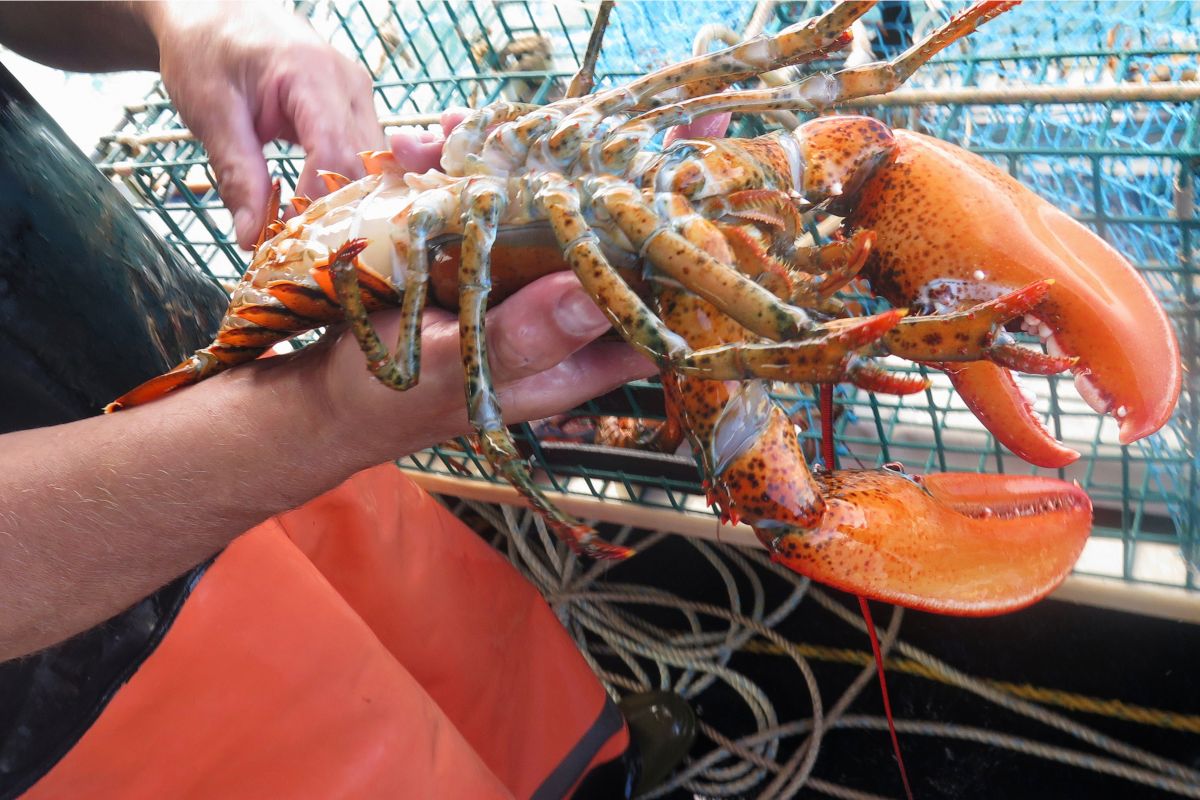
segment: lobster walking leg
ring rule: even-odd
[[[848,378],[848,369],[855,352],[877,341],[898,324],[906,312],[894,309],[871,317],[834,320],[827,324],[821,333],[800,341],[777,343],[759,343],[737,342],[696,350],[680,361],[676,368],[683,373],[713,380],[742,380],[754,378],[792,383],[836,383]]]
[[[367,244],[366,239],[354,239],[346,242],[332,257],[330,270],[337,299],[351,330],[367,360],[367,368],[379,381],[393,389],[403,391],[411,387],[407,377],[402,375],[395,362],[380,339],[369,317],[362,299],[356,272],[355,260]]]
[[[633,554],[630,549],[605,543],[592,528],[563,513],[549,500],[535,483],[523,458],[518,451],[504,423],[500,406],[492,381],[487,357],[484,318],[491,285],[490,252],[507,199],[506,190],[492,182],[480,182],[470,199],[463,236],[459,283],[459,301],[461,349],[465,368],[468,414],[479,438],[484,456],[492,466],[522,494],[546,521],[553,531],[577,553],[595,558],[623,558]]]
[[[603,38],[608,26],[611,13],[615,4],[614,0],[603,0],[598,10],[580,68],[571,80],[565,95],[568,98],[578,98],[590,94],[594,84],[594,72],[601,49]]]
[[[592,194],[593,202],[611,214],[616,224],[659,273],[679,283],[709,302],[753,333],[774,340],[792,339],[815,328],[815,324],[804,311],[783,302],[769,291],[733,268],[717,260],[679,234],[642,200],[640,191],[630,184],[609,178],[596,180],[600,188]]]
[[[1042,280],[962,311],[908,318],[883,337],[882,344],[889,353],[914,361],[939,362],[952,362],[988,360],[1035,374],[1057,374],[1075,364],[1075,358],[1049,355],[999,339],[1004,331],[1004,324],[1034,309],[1046,296],[1054,281]]]
[[[666,91],[702,78],[748,76],[784,67],[803,59],[807,54],[825,49],[842,38],[849,26],[873,6],[875,2],[843,2],[804,25],[787,29],[771,37],[760,37],[719,52],[696,57],[663,68],[619,88],[600,93],[563,120],[547,143],[548,152],[563,164],[573,159],[593,126],[607,117],[627,111]]]
[[[348,241],[331,259],[330,270],[333,288],[342,311],[367,360],[368,370],[384,384],[399,391],[404,391],[416,385],[419,379],[420,355],[420,327],[429,278],[427,244],[430,233],[440,227],[441,218],[428,212],[428,207],[419,207],[409,215],[409,264],[404,276],[401,324],[395,349],[390,353],[379,337],[368,316],[368,310],[364,303],[355,258],[366,246],[366,240]]]
[[[601,249],[598,238],[584,217],[578,191],[559,175],[550,173],[531,182],[535,200],[549,221],[566,260],[586,291],[605,313],[624,340],[660,367],[664,367],[686,354],[688,350],[686,342],[665,325],[621,277]]]
[[[785,110],[819,111],[850,99],[890,92],[899,86],[921,65],[945,47],[1017,3],[987,0],[971,6],[892,61],[845,69],[831,75],[817,74],[777,88],[739,91],[706,96],[664,106],[636,117],[610,132],[599,145],[601,156],[599,162],[615,174],[623,174],[632,163],[632,159],[658,132],[676,125],[688,124],[700,117],[724,112],[740,113]]]
[[[548,110],[542,107],[530,104],[496,101],[467,115],[448,135],[444,144],[440,164],[447,175],[463,175],[468,155],[479,155],[489,136],[488,129],[517,121],[529,114],[540,116]],[[560,114],[561,109],[552,113]]]

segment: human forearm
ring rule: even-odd
[[[446,313],[429,310],[422,346],[422,374],[419,386],[402,393],[385,388],[367,374],[361,352],[347,333],[297,354],[253,362],[140,408],[57,427],[0,436],[0,660],[31,652],[108,618],[223,547],[238,534],[277,512],[300,505],[355,472],[469,431],[456,321]],[[518,421],[556,414],[631,379],[652,373],[654,368],[623,344],[590,341],[609,326],[569,274],[544,277],[508,299],[488,315],[488,345],[493,377],[508,420]],[[375,317],[385,341],[394,341],[400,318],[395,312]]]
[[[159,4],[122,2],[23,2],[0,2],[0,42],[23,55],[54,67],[77,71],[157,70],[159,63],[158,45],[147,16]]]
[[[0,660],[37,650],[106,619],[222,548],[234,537],[274,513],[300,504],[371,462],[368,454],[330,442],[333,426],[307,425],[299,406],[285,398],[299,388],[295,372],[255,369],[232,373],[143,409],[0,437],[0,647]]]

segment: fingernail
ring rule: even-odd
[[[611,327],[610,321],[591,298],[582,289],[576,288],[561,298],[555,309],[555,320],[562,331],[571,336],[594,337]]]

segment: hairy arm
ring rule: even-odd
[[[147,15],[155,10],[152,5],[133,2],[32,2],[22,1],[0,3],[0,42],[24,56],[61,69],[84,71],[157,70],[159,62],[158,46]]]
[[[108,618],[222,548],[237,535],[274,514],[301,504],[360,470],[468,431],[456,321],[433,311],[423,340],[423,375],[419,386],[402,394],[383,387],[367,374],[361,352],[348,334],[292,355],[257,361],[142,407],[65,425],[0,436],[0,613],[0,661],[35,651]],[[489,342],[494,377],[509,421],[547,416],[653,370],[626,345],[591,341],[609,326],[571,276],[559,273],[534,282],[489,314]],[[385,338],[396,335],[397,314],[379,320]]]

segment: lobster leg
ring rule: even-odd
[[[606,118],[638,106],[660,93],[702,78],[747,76],[770,71],[795,63],[814,51],[821,51],[844,39],[844,31],[873,6],[874,2],[842,2],[805,25],[789,29],[770,37],[760,37],[719,52],[696,57],[651,73],[623,87],[599,93],[564,119],[546,141],[546,154],[562,167],[572,162],[589,139],[596,125]]]
[[[1075,362],[1075,358],[1048,355],[1004,341],[997,342],[1005,323],[1022,315],[1036,307],[1047,295],[1054,280],[1042,280],[960,312],[907,318],[882,338],[882,343],[888,352],[913,361],[950,362],[989,360],[1002,365],[1035,374],[1056,374],[1070,368]]]
[[[685,341],[662,322],[623,279],[604,254],[597,236],[583,216],[579,192],[559,174],[546,174],[531,180],[531,188],[536,202],[549,221],[566,260],[580,281],[584,289],[605,313],[623,339],[660,367],[664,367],[686,354],[689,348]]]
[[[525,164],[531,144],[540,136],[548,132],[563,116],[561,110],[553,107],[546,107],[528,113],[518,120],[503,123],[487,134],[478,160],[468,157],[464,169],[469,172],[497,175],[508,175],[512,170],[521,168]]]
[[[573,77],[566,92],[566,98],[578,98],[589,94],[593,88],[595,67],[599,56],[604,35],[608,27],[610,15],[615,4],[614,0],[603,0],[598,10],[579,71]]]
[[[792,339],[815,328],[815,324],[803,310],[783,302],[768,290],[726,264],[720,262],[679,234],[642,200],[640,190],[628,183],[607,176],[590,180],[593,202],[611,215],[617,226],[642,253],[660,275],[681,284],[707,301],[751,332],[776,341]]]
[[[623,174],[651,138],[668,127],[690,123],[699,117],[728,112],[736,113],[793,110],[817,112],[846,100],[889,92],[901,85],[919,66],[948,45],[973,31],[978,26],[1014,6],[1016,2],[997,2],[990,0],[974,4],[892,61],[865,65],[839,71],[831,75],[817,74],[777,88],[729,92],[697,98],[665,106],[635,117],[609,133],[600,145],[599,163],[615,174]]]
[[[397,269],[392,278],[396,285],[403,285],[401,324],[394,350],[390,353],[379,337],[367,314],[376,309],[365,304],[373,296],[361,290],[362,279],[366,277],[375,283],[386,283],[379,277],[355,266],[355,257],[362,247],[352,248],[355,252],[347,252],[350,242],[331,258],[329,269],[330,285],[344,316],[366,357],[369,371],[384,384],[401,392],[416,385],[419,379],[421,343],[420,329],[429,280],[428,241],[441,231],[454,203],[453,198],[445,193],[435,191],[422,194],[413,203],[407,214],[408,266],[402,273]],[[300,291],[301,287],[281,282],[270,287],[272,294],[286,304],[290,302],[285,296],[286,291]],[[320,284],[321,270],[316,270]]]
[[[491,286],[490,252],[507,200],[506,188],[493,180],[475,183],[468,207],[463,235],[459,281],[460,327],[461,347],[465,369],[468,412],[478,437],[482,451],[488,462],[520,492],[547,522],[551,529],[577,553],[595,558],[623,558],[633,554],[629,549],[605,543],[592,528],[560,511],[536,485],[503,420],[500,406],[491,378],[485,343],[484,317]]]
[[[446,137],[440,162],[443,172],[448,175],[463,175],[468,154],[478,154],[488,137],[488,129],[518,120],[529,114],[540,114],[548,109],[536,105],[503,101],[496,101],[467,115]],[[555,104],[554,108],[561,109],[561,104]]]
[[[368,315],[368,311],[363,301],[356,272],[355,258],[367,247],[367,241],[361,238],[348,241],[332,255],[330,263],[330,273],[338,302],[354,336],[367,359],[368,370],[383,384],[399,391],[407,390],[413,384],[404,376],[380,339]]]
[[[342,312],[367,360],[368,369],[382,384],[399,391],[404,391],[417,384],[419,376],[420,336],[419,329],[427,272],[424,281],[419,279],[412,281],[406,292],[403,303],[404,309],[399,337],[395,350],[391,354],[381,340],[368,315],[369,311],[363,300],[355,259],[367,245],[366,239],[350,240],[332,256],[329,270],[334,290]],[[418,252],[424,257],[423,242]]]
[[[857,350],[877,341],[900,322],[906,311],[893,309],[875,316],[834,320],[826,324],[821,333],[801,341],[760,343],[737,342],[696,350],[681,360],[676,368],[682,373],[712,380],[741,380],[755,378],[793,383],[839,382],[847,377],[852,358]]]

